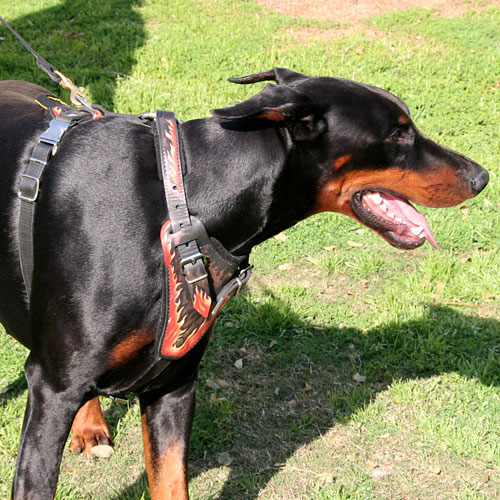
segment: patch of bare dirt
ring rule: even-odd
[[[349,26],[342,26],[340,25],[333,28],[327,29],[322,29],[310,26],[306,27],[291,27],[286,29],[286,33],[292,36],[300,42],[305,42],[311,39],[326,41],[348,37],[351,34],[359,32],[359,25]],[[373,40],[386,38],[387,34],[382,31],[370,26],[364,26],[363,28],[364,40]]]
[[[416,7],[432,9],[439,9],[443,17],[456,17],[461,15],[469,8],[480,8],[500,6],[500,0],[483,1],[451,0],[320,0],[256,0],[261,4],[272,10],[295,17],[313,18],[343,23],[357,23],[366,18],[392,10],[402,10],[412,7]]]

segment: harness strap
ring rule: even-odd
[[[170,220],[164,223],[160,232],[160,238],[164,255],[163,294],[162,309],[156,337],[158,356],[156,361],[137,381],[128,391],[140,390],[158,377],[169,367],[173,360],[179,359],[188,353],[211,330],[217,315],[231,297],[236,295],[251,276],[251,268],[246,257],[236,257],[227,252],[222,245],[208,235],[201,221],[190,215],[185,194],[176,119],[174,113],[158,111],[155,115],[149,113],[141,115],[143,119],[154,120],[155,144],[160,175],[163,179],[166,201]],[[189,280],[193,272],[191,266],[202,266],[203,272],[199,280]]]
[[[21,176],[19,185],[18,196],[20,200],[19,229],[19,246],[21,269],[28,297],[30,298],[33,273],[33,237],[36,202],[39,195],[42,175],[50,159],[56,152],[59,144],[67,130],[80,121],[102,117],[102,113],[97,110],[76,109],[72,108],[59,99],[52,96],[41,95],[36,98],[36,102],[45,109],[52,119],[48,128],[43,133],[33,151],[28,165],[25,172]]]
[[[35,147],[27,168],[25,172],[21,177],[18,194],[21,201],[20,205],[19,226],[20,258],[22,273],[28,296],[30,296],[33,271],[33,226],[36,201],[39,195],[40,181],[43,172],[54,150],[54,146],[59,142],[47,142],[47,136],[55,136],[59,132],[61,137],[69,126],[69,123],[64,123],[57,120],[52,120],[49,127],[42,136],[39,143]]]
[[[158,111],[153,129],[160,173],[163,180],[169,219],[163,225],[159,234],[165,260],[162,311],[157,336],[158,360],[148,369],[131,390],[139,389],[160,375],[169,365],[172,360],[179,359],[189,352],[210,330],[218,313],[231,297],[237,294],[250,277],[251,272],[247,257],[232,256],[216,239],[210,237],[201,221],[189,214],[185,192],[179,149],[177,121],[173,113]],[[33,226],[36,203],[40,189],[41,176],[67,130],[80,121],[103,117],[104,110],[98,109],[74,109],[52,96],[40,96],[35,100],[45,108],[53,119],[35,147],[27,169],[21,177],[18,195],[21,203],[19,232],[21,265],[27,292],[30,297],[33,271]],[[138,118],[147,119],[153,118],[145,115]]]
[[[157,137],[160,142],[160,148],[156,148],[162,175],[169,216],[171,221],[173,232],[189,228],[191,224],[184,187],[183,173],[181,168],[179,156],[179,141],[178,136],[177,121],[174,113],[167,111],[157,111],[155,124]]]
[[[214,238],[210,238],[202,222],[189,214],[184,186],[183,173],[180,156],[179,140],[175,116],[172,112],[157,111],[155,125],[155,142],[160,172],[163,180],[169,218],[163,225],[160,235],[164,255],[166,275],[164,289],[167,302],[163,304],[164,309],[157,338],[159,342],[159,355],[167,359],[179,359],[190,351],[204,336],[216,318],[217,314],[230,298],[237,293],[250,276],[250,268],[246,257],[237,257],[232,255],[218,242]]]
[[[165,194],[172,232],[177,233],[182,232],[184,238],[182,242],[177,242],[177,247],[181,260],[181,270],[190,285],[207,279],[208,275],[205,266],[206,262],[197,242],[201,234],[195,229],[201,226],[193,226],[189,212],[184,187],[183,174],[180,161],[177,121],[173,112],[159,110],[156,114],[155,131],[158,144],[157,151],[158,162],[163,180]]]

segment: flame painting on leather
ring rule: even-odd
[[[229,254],[217,241],[213,239],[200,247],[200,251],[207,258],[208,278],[193,284],[189,284],[183,275],[180,262],[180,257],[176,249],[170,221],[166,221],[161,228],[161,241],[166,269],[166,308],[165,320],[161,330],[160,345],[160,355],[167,359],[179,359],[192,349],[202,338],[216,319],[217,314],[211,314],[216,302],[217,295],[223,287],[234,275],[243,259],[237,258]]]
[[[91,114],[93,119],[103,118],[104,116],[100,110],[92,108],[93,109],[85,108],[75,108],[69,105],[62,100],[54,96],[47,94],[40,94],[35,98],[35,102],[41,107],[46,110],[48,117],[52,119],[57,118],[64,112],[75,112],[76,109],[78,113]]]

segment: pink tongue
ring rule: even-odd
[[[404,200],[398,197],[393,196],[387,193],[379,193],[383,199],[389,211],[397,216],[402,217],[405,222],[414,227],[423,227],[423,233],[425,237],[435,248],[440,249],[432,233],[432,231],[424,216],[417,211],[414,207]],[[369,203],[371,210],[372,208],[372,203]],[[380,208],[376,212],[381,213]]]

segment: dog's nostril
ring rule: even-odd
[[[487,171],[481,167],[481,171],[471,180],[471,187],[475,194],[477,194],[482,191],[487,184],[489,180],[489,175]]]

